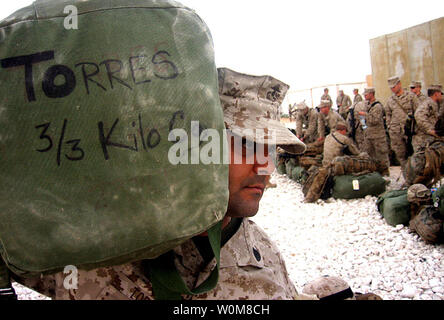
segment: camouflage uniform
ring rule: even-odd
[[[218,285],[213,290],[200,295],[190,296],[183,295],[183,299],[190,300],[235,300],[246,299],[253,300],[268,299],[300,299],[297,291],[289,278],[284,261],[278,249],[262,229],[249,219],[243,219],[241,225],[236,233],[221,249],[221,261]],[[64,288],[65,275],[61,272],[36,279],[15,279],[20,283],[56,300],[154,300],[151,284],[143,268],[141,261],[123,265],[96,269],[89,271],[79,270],[78,283],[78,289],[72,289],[68,290]],[[192,240],[189,240],[174,250],[176,267],[189,288],[194,288],[200,285],[209,275],[216,265],[215,258],[207,266]]]
[[[386,121],[390,137],[391,147],[401,165],[403,172],[407,161],[407,137],[404,129],[408,115],[413,116],[419,103],[416,95],[405,92],[403,92],[399,97],[394,94],[387,101],[385,110],[386,116]]]
[[[367,128],[364,132],[364,151],[371,157],[376,160],[387,168],[390,168],[389,151],[388,143],[384,126],[384,109],[382,105],[379,101],[375,101],[372,103],[366,101],[367,108],[366,121]]]
[[[363,101],[363,98],[362,97],[359,93],[354,96],[353,105],[355,105],[359,102]]]
[[[303,143],[311,143],[317,141],[318,125],[318,120],[319,114],[314,108],[309,108],[306,115],[303,110],[298,110],[296,121],[296,133],[298,137],[303,138]],[[304,127],[305,125],[305,129],[303,129]]]
[[[321,97],[321,101],[323,100],[327,100],[331,102],[332,105],[333,103],[331,96],[327,93],[328,94],[323,94]]]
[[[359,155],[360,153],[359,149],[357,148],[352,139],[338,132],[335,132],[328,135],[325,140],[324,145],[323,160],[322,162],[323,166],[329,165],[334,158],[338,156],[343,156],[344,154],[343,150],[346,145],[352,155]]]
[[[360,101],[352,108],[355,121],[354,123],[355,129],[355,134],[354,139],[358,148],[362,151],[363,149],[364,151],[364,132],[362,128],[362,126],[359,120],[359,112],[363,111],[367,113],[367,105],[364,101]],[[350,112],[347,118],[347,123],[350,127],[351,125],[351,118],[352,114]]]
[[[422,104],[423,102],[427,100],[428,97],[421,92],[419,93],[421,94],[417,95],[418,103],[418,105]]]
[[[337,131],[336,130],[336,126],[338,123],[342,123],[346,125],[348,133],[350,131],[349,128],[350,130],[348,123],[335,111],[331,109],[326,117],[323,113],[319,113],[318,118],[318,137],[321,138],[325,137],[328,133]]]
[[[338,110],[340,115],[342,116],[344,120],[347,119],[348,112],[351,105],[352,105],[350,97],[347,95],[343,94],[338,96],[336,102],[338,106]]]
[[[416,127],[415,136],[414,134],[412,143],[415,152],[419,150],[421,147],[425,147],[429,143],[433,142],[437,138],[427,133],[430,131],[435,129],[435,125],[438,120],[439,112],[438,103],[431,98],[427,98],[422,104],[420,104],[415,113]]]

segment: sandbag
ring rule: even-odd
[[[425,242],[431,244],[444,242],[444,227],[443,225],[444,221],[441,217],[439,213],[439,209],[432,206],[424,206],[419,213],[411,220],[409,224],[409,228],[416,232]]]
[[[211,36],[207,27],[195,12],[174,1],[134,0],[69,1],[77,10],[77,29],[68,28],[65,10],[66,1],[40,0],[0,21],[0,149],[2,153],[0,168],[0,252],[9,269],[22,277],[60,271],[67,265],[88,269],[157,257],[195,235],[207,230],[223,219],[228,201],[228,165],[220,161],[204,165],[199,156],[199,147],[207,145],[199,139],[214,128],[221,143],[225,138],[223,116],[218,93],[218,81]],[[178,148],[179,141],[188,146],[183,150]],[[197,163],[190,164],[197,153]]]
[[[352,199],[363,198],[368,195],[377,196],[384,192],[386,188],[386,182],[378,172],[371,173],[359,176],[348,175],[336,176],[334,178],[334,185],[332,189],[332,197],[336,199]]]
[[[377,202],[377,206],[378,210],[388,224],[392,226],[396,226],[400,224],[408,225],[411,217],[411,210],[410,203],[407,199],[407,190],[392,190],[383,193],[378,197]]]

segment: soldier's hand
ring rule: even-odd
[[[435,130],[431,130],[427,132],[429,133],[428,134],[438,138],[439,137],[436,132]]]
[[[319,142],[321,142],[325,140],[325,138],[323,137],[321,137],[316,140]]]

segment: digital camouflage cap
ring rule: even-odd
[[[388,82],[389,87],[392,88],[396,86],[400,81],[400,78],[397,76],[393,76],[395,77],[392,77],[387,80]]]
[[[422,87],[422,83],[419,81],[412,81],[410,85],[410,88]]]
[[[321,300],[354,300],[355,298],[354,294],[347,282],[340,278],[332,276],[323,276],[308,283],[304,285],[303,290],[303,294],[315,295]]]
[[[364,89],[364,95],[371,93],[375,94],[373,93],[375,93],[375,88],[373,87],[368,87]]]
[[[257,143],[275,145],[279,146],[287,152],[295,154],[302,154],[305,150],[305,144],[300,141],[297,137],[280,122],[280,108],[289,87],[288,85],[270,76],[256,76],[244,74],[225,68],[218,68],[219,86],[219,93],[224,115],[225,126],[235,134]]]

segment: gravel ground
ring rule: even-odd
[[[350,200],[335,200],[331,198],[325,201],[320,200],[316,203],[303,203],[304,198],[301,185],[291,180],[285,175],[279,175],[275,173],[270,181],[278,184],[276,188],[267,189],[263,197],[258,214],[253,218],[270,236],[277,244],[285,258],[288,271],[300,293],[304,284],[324,275],[336,276],[345,280],[355,292],[367,293],[372,292],[379,295],[385,300],[444,300],[444,245],[426,244],[418,235],[402,225],[394,227],[387,224],[376,208],[376,197],[369,196],[364,199]],[[399,176],[399,168],[391,168],[390,183],[386,189],[399,189],[404,180],[396,181]]]
[[[396,227],[386,224],[376,208],[376,197],[354,200],[338,200],[330,199],[312,204],[304,203],[301,185],[291,180],[287,176],[274,173],[271,181],[277,184],[276,188],[268,188],[263,197],[259,212],[253,219],[264,229],[277,244],[285,258],[288,271],[300,293],[305,283],[324,275],[337,276],[347,281],[354,291],[363,293],[372,292],[379,295],[385,300],[444,300],[444,245],[428,245],[415,233],[410,232],[408,228],[401,225]],[[16,283],[14,285],[20,300],[39,300],[47,298]],[[391,168],[391,180],[388,189],[399,189],[403,181],[398,181],[399,168]]]

